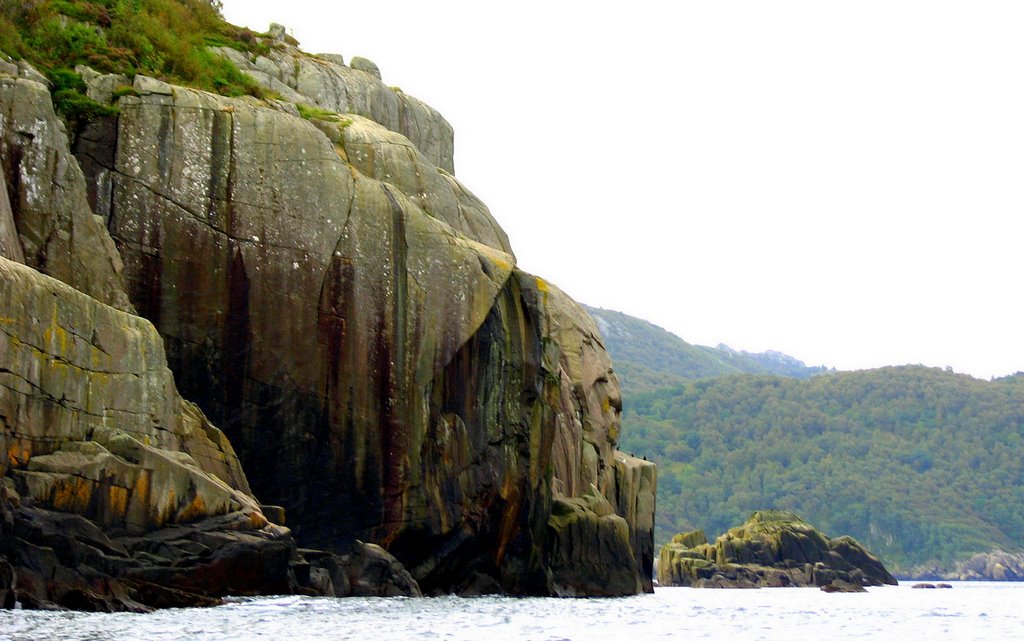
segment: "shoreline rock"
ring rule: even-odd
[[[1001,550],[992,551],[974,554],[969,558],[957,563],[951,568],[938,565],[913,568],[904,574],[907,580],[930,581],[1024,581],[1024,552],[1009,552]]]
[[[856,591],[857,586],[894,585],[898,583],[879,561],[851,537],[828,538],[792,513],[777,511],[760,511],[753,514],[746,523],[730,530],[710,544],[702,531],[679,534],[660,551],[657,576],[661,586],[671,586],[748,588],[767,587],[828,587],[828,591]]]

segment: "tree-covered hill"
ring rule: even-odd
[[[853,535],[900,573],[929,562],[948,567],[978,551],[1022,548],[1024,536],[1024,374],[988,382],[920,365],[851,372],[834,372],[802,380],[775,376],[737,375],[678,383],[662,389],[626,395],[622,448],[652,459],[659,465],[657,544],[664,543],[676,532],[697,528],[719,534],[756,509],[773,508],[795,511],[828,532]]]
[[[626,395],[682,382],[689,379],[709,378],[738,373],[771,374],[804,378],[826,371],[825,367],[809,367],[793,357],[774,351],[755,353],[734,350],[724,345],[713,348],[688,343],[681,338],[647,321],[616,311],[587,307],[587,311],[595,318],[604,339],[606,347],[613,358],[617,375]]]

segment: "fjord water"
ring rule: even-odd
[[[505,641],[687,639],[756,640],[923,639],[990,640],[1024,639],[1024,583],[964,583],[954,583],[954,589],[910,589],[911,582],[897,587],[872,588],[865,594],[827,594],[811,588],[744,590],[706,590],[683,588],[658,588],[655,594],[622,599],[480,598],[449,597],[416,599],[273,597],[235,600],[219,608],[166,610],[145,615],[0,611],[0,639],[5,641],[166,640],[377,640],[416,639]]]

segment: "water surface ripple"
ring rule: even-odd
[[[523,599],[500,597],[415,599],[274,597],[234,600],[219,608],[166,610],[148,614],[104,614],[57,612],[0,611],[0,641],[194,640],[199,641],[302,640],[313,639],[498,641],[527,639],[532,641],[597,640],[698,639],[788,641],[828,639],[957,639],[1024,639],[1024,583],[956,583],[952,590],[914,590],[909,583],[897,587],[871,588],[867,594],[828,594],[812,589],[706,590],[660,587],[655,594],[622,599]]]

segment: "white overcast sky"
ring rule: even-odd
[[[353,2],[223,0],[227,20],[262,31],[273,21],[285,24],[306,50],[374,59],[387,82],[438,108],[456,129],[456,175],[490,207],[509,235],[522,268],[551,280],[583,303],[639,315],[695,343],[758,351],[776,348],[811,363],[853,369],[910,363],[952,368],[983,378],[1024,370],[1024,269],[1024,2],[923,0],[681,1]]]

